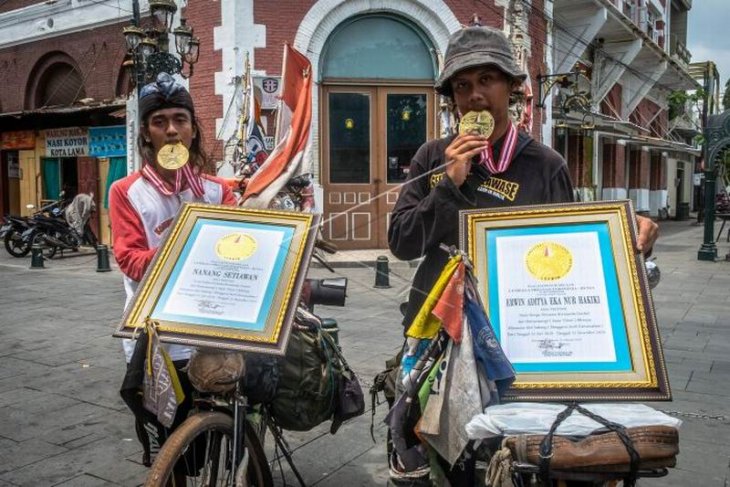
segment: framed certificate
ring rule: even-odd
[[[278,354],[283,354],[312,251],[320,216],[309,213],[245,209],[234,207],[199,204],[185,204],[143,278],[115,336],[132,337],[136,329],[150,320],[156,324],[161,341],[190,345]]]
[[[460,221],[461,245],[472,261],[481,299],[500,343],[515,369],[517,378],[506,398],[512,400],[671,400],[671,395],[653,305],[642,256],[635,252],[636,233],[634,213],[630,201],[596,202],[462,211]]]

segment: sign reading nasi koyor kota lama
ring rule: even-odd
[[[75,127],[73,128],[67,128],[51,129],[44,131],[46,142],[46,157],[69,157],[86,156],[88,153],[88,129]]]

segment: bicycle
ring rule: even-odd
[[[192,412],[182,424],[172,432],[160,449],[151,467],[145,486],[154,487],[190,485],[252,487],[269,487],[273,485],[273,475],[263,448],[263,440],[267,431],[271,433],[277,449],[285,459],[301,487],[306,485],[293,461],[289,447],[283,437],[282,430],[275,421],[267,403],[256,403],[260,420],[257,426],[248,418],[249,406],[245,391],[245,373],[243,378],[239,379],[225,393],[201,393],[194,399]],[[311,312],[315,303],[344,307],[347,287],[346,278],[336,279],[308,279],[302,305],[296,314],[313,316]],[[321,320],[317,326],[323,335],[337,329],[334,319]],[[333,245],[319,239],[315,245],[324,252],[333,253],[336,249]],[[313,257],[332,270],[320,256],[313,253]],[[329,337],[328,343],[336,347]]]
[[[247,403],[239,380],[234,390],[226,394],[199,398],[194,402],[196,411],[192,414],[170,435],[161,448],[152,466],[145,487],[195,485],[215,486],[219,485],[268,487],[273,485],[273,479],[260,438],[261,433],[257,433],[246,417]]]

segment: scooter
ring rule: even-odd
[[[8,253],[14,257],[21,258],[25,256],[30,252],[33,242],[33,235],[32,231],[37,223],[36,219],[40,216],[45,215],[53,215],[58,216],[62,214],[67,203],[63,198],[63,191],[59,200],[46,205],[41,208],[30,217],[6,216],[5,222],[0,229],[0,237],[4,242],[5,247]],[[30,204],[25,207],[31,210],[35,208],[34,204]]]
[[[23,238],[27,241],[41,246],[44,257],[49,259],[54,257],[58,250],[66,250],[77,251],[80,246],[87,245],[95,248],[98,241],[89,224],[90,212],[84,216],[84,220],[80,222],[81,233],[73,226],[69,222],[68,212],[78,199],[90,196],[80,194],[75,197],[73,201],[64,208],[55,208],[50,212],[38,212],[33,218],[34,225],[23,233]],[[92,204],[92,213],[94,208]]]

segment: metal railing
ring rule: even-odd
[[[691,53],[687,48],[685,44],[676,34],[671,34],[670,51],[670,55],[676,59],[679,62],[683,64],[686,69],[691,61]]]

